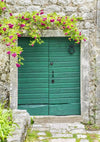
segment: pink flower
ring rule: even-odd
[[[6,28],[3,28],[3,31],[6,31]]]
[[[37,37],[34,37],[35,40]]]
[[[86,39],[82,39],[85,41],[86,41]]]
[[[2,10],[5,10],[6,8],[7,7],[3,7]]]
[[[50,22],[54,22],[56,20],[52,19],[51,18]]]
[[[74,30],[77,31],[77,29]]]
[[[75,20],[71,19],[72,22]]]
[[[81,32],[79,34],[81,37]]]
[[[66,24],[66,22],[63,22],[63,24]]]
[[[8,14],[11,16],[13,16],[13,14],[11,13]]]
[[[43,18],[43,21],[47,20],[47,18]]]
[[[32,48],[34,45],[35,44],[32,44]]]
[[[73,40],[76,41],[77,41],[77,39]]]
[[[29,20],[29,18],[25,18],[25,20]]]
[[[15,42],[17,40],[15,39],[12,41]]]
[[[20,26],[22,29],[25,25],[26,24],[21,24]]]
[[[22,16],[22,19],[24,19],[24,16]]]
[[[10,43],[7,43],[6,46],[10,46]]]
[[[40,24],[43,26],[45,26],[45,24],[43,23]]]
[[[49,29],[51,27],[47,26],[46,29]]]
[[[22,51],[20,51],[20,54],[22,54]]]
[[[12,51],[8,51],[7,54],[9,55],[11,52]]]
[[[16,62],[16,67],[20,67],[21,65],[17,63]]]
[[[61,19],[59,18],[58,17],[57,21],[61,22]]]
[[[44,14],[43,10],[42,12],[41,10],[40,15]]]
[[[13,57],[15,58],[17,55],[16,53],[13,53],[12,56]]]
[[[18,33],[16,33],[18,37],[20,37],[22,36]]]
[[[38,15],[39,15],[39,13],[35,14]]]
[[[70,26],[73,27],[73,25]]]
[[[9,27],[9,28],[13,28],[14,25],[10,23],[9,25],[8,23]]]
[[[67,28],[70,28],[68,25]]]
[[[3,24],[0,24],[0,28],[2,25]]]
[[[66,36],[68,33],[65,33]]]
[[[63,26],[63,29],[65,29],[65,26]]]
[[[12,39],[13,37],[14,36],[9,36],[9,39]]]
[[[35,19],[35,16],[33,16],[33,19]]]
[[[3,2],[5,0],[0,0]]]

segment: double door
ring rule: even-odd
[[[32,115],[79,115],[80,113],[80,49],[79,45],[78,45],[73,42],[68,41],[66,38],[58,37],[60,38],[43,38],[44,42],[42,45],[36,44],[35,47],[30,47],[29,44],[29,38],[20,38],[19,41],[19,45],[20,45],[25,48],[24,49],[23,56],[25,60],[24,61],[24,66],[22,66],[19,70],[19,82],[18,89],[19,87],[18,95],[18,99],[19,109],[25,109]],[[74,50],[70,51],[69,49],[73,47],[71,46],[74,46]]]

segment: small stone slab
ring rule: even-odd
[[[53,137],[73,137],[73,135],[71,134],[53,134],[52,138]]]
[[[53,139],[51,140],[49,141],[51,142],[76,142],[76,139]]]
[[[44,138],[46,137],[40,137],[37,139],[42,140],[46,139]]]
[[[85,134],[87,132],[83,129],[76,129],[71,131],[70,132],[70,133],[75,134]]]
[[[46,135],[45,132],[38,132],[40,133],[36,133],[41,136],[45,136]]]
[[[85,135],[77,135],[77,138],[87,138],[87,136]]]
[[[86,139],[81,139],[80,142],[90,142]]]

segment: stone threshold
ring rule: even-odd
[[[33,116],[34,120],[34,123],[39,123],[37,124],[44,123],[70,123],[79,122],[83,122],[82,116],[80,115],[74,115],[70,116]],[[32,117],[32,116],[31,115],[31,117]]]

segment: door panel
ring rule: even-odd
[[[19,105],[19,109],[27,109],[28,112],[32,115],[48,115],[48,39],[44,39],[44,43],[41,46],[37,44],[33,47],[30,47],[29,44],[30,39],[28,38],[20,38],[19,43],[19,45],[24,45],[24,51],[22,55],[23,55],[25,60],[24,61],[24,67],[23,65],[20,69],[19,67],[19,102],[18,100]]]
[[[71,43],[64,38],[50,38],[49,43],[49,115],[65,115],[80,114],[80,75],[79,73],[80,71],[79,46],[75,47],[76,50],[74,54],[73,55],[68,52],[68,49]],[[76,74],[77,76],[74,75]],[[53,83],[52,81],[53,79]]]

